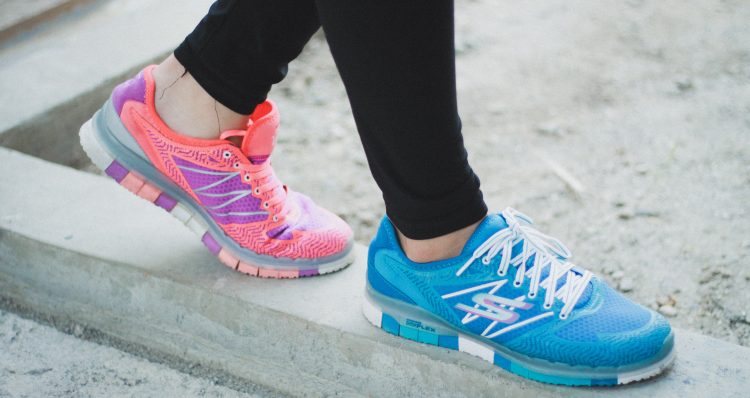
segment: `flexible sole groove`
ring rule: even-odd
[[[537,381],[550,384],[572,386],[611,386],[622,385],[648,379],[659,375],[672,365],[676,357],[674,349],[663,359],[641,370],[620,373],[615,377],[606,377],[602,378],[558,376],[531,370],[515,360],[509,359],[491,348],[459,333],[458,336],[440,335],[401,324],[394,317],[383,311],[365,294],[362,311],[365,317],[371,324],[393,335],[422,343],[467,353],[480,358],[514,374]]]
[[[240,260],[226,248],[222,247],[210,233],[208,227],[200,216],[196,216],[188,207],[161,190],[157,185],[125,167],[105,149],[95,136],[92,120],[88,120],[81,128],[79,134],[81,146],[94,165],[124,188],[140,198],[161,208],[169,213],[198,236],[210,252],[216,256],[221,263],[230,268],[244,274],[264,278],[283,279],[302,278],[332,273],[340,270],[353,263],[353,258],[346,261],[337,261],[330,265],[322,265],[316,269],[293,269],[285,270],[266,268],[259,264],[251,264]]]

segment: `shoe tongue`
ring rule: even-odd
[[[244,134],[240,147],[243,152],[253,164],[260,164],[266,161],[271,154],[275,145],[276,137],[276,132],[279,125],[279,114],[276,105],[268,99],[256,107],[254,111],[250,116],[247,130]]]

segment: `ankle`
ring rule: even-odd
[[[419,263],[424,263],[448,259],[458,256],[461,252],[466,243],[482,220],[479,220],[473,224],[456,231],[435,238],[418,240],[409,238],[396,229],[399,240],[403,251],[410,260]]]
[[[247,128],[248,115],[242,115],[231,110],[218,102],[205,91],[186,70],[182,64],[171,54],[167,59],[153,69],[153,76],[155,84],[155,105],[157,113],[167,126],[176,132],[195,138],[208,139],[217,139],[222,131],[237,129],[243,130]]]

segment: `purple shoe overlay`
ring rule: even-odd
[[[177,201],[169,195],[163,192],[162,192],[156,200],[154,204],[164,209],[169,212],[177,205]]]
[[[146,82],[142,71],[133,78],[122,83],[115,88],[112,94],[112,101],[118,115],[121,114],[123,106],[128,100],[132,100],[140,102],[145,102],[146,92]]]
[[[115,160],[110,165],[105,171],[105,173],[119,183],[124,179],[129,172],[130,171]]]
[[[299,273],[299,277],[307,277],[319,275],[319,271],[315,269],[312,269],[308,270],[300,270]]]
[[[243,183],[239,172],[222,172],[210,169],[176,157],[173,159],[191,188],[202,204],[216,222],[220,224],[244,224],[266,220],[269,213],[261,208],[261,200],[251,195],[252,191],[247,185]]]
[[[219,244],[213,237],[209,232],[206,232],[201,239],[203,243],[213,255],[218,255],[221,250],[221,246]]]

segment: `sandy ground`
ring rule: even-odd
[[[749,265],[750,240],[750,23],[749,1],[589,1],[503,2],[480,0],[457,2],[457,58],[459,101],[471,163],[480,177],[488,203],[496,212],[510,205],[532,216],[542,230],[561,239],[573,250],[575,262],[598,273],[631,297],[670,316],[674,326],[691,329],[732,342],[750,346],[750,273]],[[291,68],[288,79],[270,93],[282,110],[282,129],[273,162],[280,177],[294,189],[307,193],[351,222],[358,240],[367,244],[383,211],[380,193],[370,177],[342,85],[322,36],[317,36]]]
[[[210,379],[198,378],[123,352],[113,348],[78,339],[73,335],[79,335],[82,331],[79,327],[70,335],[4,311],[0,310],[0,397],[81,397],[85,396],[118,397],[258,397],[217,385]]]

